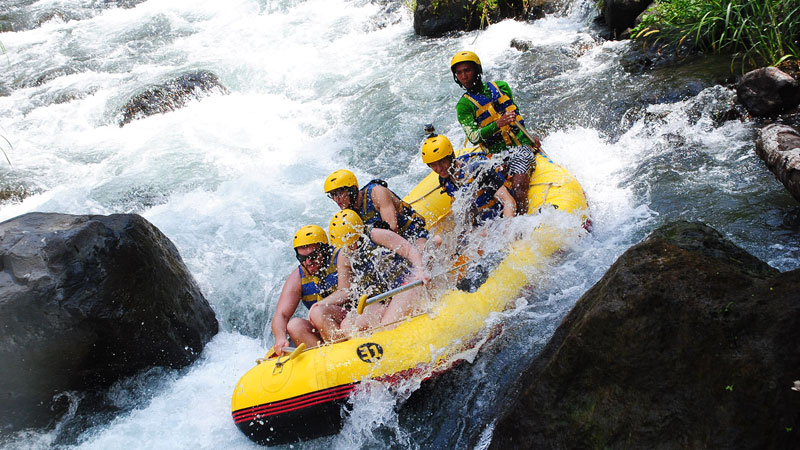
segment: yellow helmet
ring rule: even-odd
[[[451,71],[454,71],[454,66],[459,63],[467,61],[475,63],[478,67],[478,73],[482,73],[482,67],[481,62],[477,55],[473,52],[469,51],[458,51],[453,57],[450,64]]]
[[[293,248],[297,249],[299,247],[319,243],[328,245],[328,240],[327,235],[322,227],[315,225],[306,225],[301,228],[295,233],[293,241]]]
[[[345,209],[336,213],[331,220],[329,226],[328,230],[331,243],[336,247],[348,246],[356,242],[364,232],[364,225],[362,219],[355,211],[349,209]]]
[[[440,160],[446,157],[454,154],[453,146],[447,137],[442,135],[436,135],[427,138],[422,145],[421,152],[422,159],[425,164],[430,164]]]
[[[358,182],[356,177],[351,171],[344,169],[340,169],[330,174],[325,181],[324,186],[324,192],[328,193],[338,188],[347,187],[354,187],[357,191],[358,187]]]

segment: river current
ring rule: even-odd
[[[706,222],[742,247],[782,271],[798,268],[797,205],[753,152],[758,129],[746,120],[718,121],[731,106],[736,93],[726,86],[692,88],[678,70],[631,70],[623,61],[635,48],[630,42],[606,41],[592,20],[598,15],[592,3],[576,0],[563,14],[532,22],[502,21],[482,30],[433,39],[414,36],[412,14],[403,1],[327,0],[150,0],[139,3],[78,0],[1,0],[0,9],[17,27],[0,35],[0,137],[0,145],[12,163],[0,159],[0,189],[21,193],[24,199],[0,204],[0,221],[33,211],[85,214],[139,213],[173,241],[217,314],[222,329],[192,366],[179,371],[154,370],[114,386],[108,396],[122,413],[83,421],[79,427],[68,417],[54,430],[24,432],[0,438],[4,449],[66,448],[111,450],[127,448],[174,449],[258,448],[235,428],[230,415],[230,397],[236,381],[272,343],[269,322],[285,277],[296,263],[289,246],[294,230],[310,222],[325,226],[337,208],[322,192],[323,179],[335,169],[350,168],[362,182],[383,177],[397,193],[406,194],[428,171],[418,156],[423,124],[432,123],[455,143],[464,139],[453,110],[461,91],[453,81],[447,64],[456,51],[469,48],[480,55],[487,79],[508,80],[529,126],[541,132],[545,151],[579,179],[590,201],[594,233],[574,243],[509,311],[489,318],[486,325],[503,324],[501,335],[464,357],[468,361],[426,387],[413,379],[392,391],[375,382],[353,399],[352,412],[339,435],[295,445],[291,448],[481,448],[490,441],[494,417],[528,361],[546,344],[562,317],[624,251],[662,223],[680,219]],[[175,111],[118,126],[122,104],[145,88],[199,68],[217,74],[230,93],[215,93]],[[531,43],[525,52],[510,46],[512,40]]]

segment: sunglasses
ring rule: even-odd
[[[319,258],[318,257],[322,255],[323,250],[322,246],[320,246],[307,255],[302,255],[296,252],[296,256],[297,260],[301,263],[304,263],[306,260]]]
[[[338,188],[329,192],[327,195],[330,199],[333,199],[338,196],[347,193],[347,189],[345,188]]]

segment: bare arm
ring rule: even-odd
[[[273,349],[279,356],[282,352],[282,348],[286,347],[290,344],[287,335],[287,324],[298,307],[301,297],[301,279],[299,269],[295,268],[289,275],[286,280],[282,289],[271,324],[272,331],[275,341]]]
[[[321,300],[315,303],[314,306],[318,304],[327,305],[340,305],[344,303],[347,299],[346,290],[344,289],[337,288],[337,290],[328,296]]]
[[[372,190],[372,200],[376,208],[379,212],[382,220],[388,223],[392,231],[397,232],[397,212],[394,201],[393,195],[389,189],[380,185],[377,185]]]
[[[502,186],[495,192],[494,197],[503,205],[503,210],[502,214],[504,218],[514,217],[516,213],[516,202],[511,194],[505,186]]]
[[[352,281],[352,270],[350,262],[344,251],[340,251],[337,261],[337,282],[338,286],[337,291],[333,294],[339,294],[343,303],[349,299],[350,289]]]
[[[391,250],[411,262],[414,272],[418,279],[421,279],[426,286],[430,280],[430,277],[424,267],[421,254],[418,249],[405,239],[396,233],[390,230],[378,229],[372,229],[370,236],[375,243]]]

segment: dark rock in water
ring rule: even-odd
[[[45,84],[57,78],[82,72],[81,68],[66,65],[53,68],[47,70],[30,82],[24,82],[22,87],[37,87]]]
[[[649,449],[779,449],[800,448],[800,392],[791,389],[800,376],[800,270],[781,273],[724,239],[719,233],[703,224],[680,222],[662,227],[619,258],[600,281],[581,298],[560,325],[546,347],[523,376],[519,392],[509,392],[510,403],[495,427],[491,448],[580,449],[603,448]]]
[[[749,112],[755,116],[768,116],[790,110],[800,104],[800,83],[788,74],[775,67],[768,67],[751,71],[744,75],[737,86],[737,93],[739,101],[746,107]]]
[[[190,100],[199,99],[214,92],[228,94],[228,89],[220,83],[219,79],[215,74],[205,71],[197,71],[188,73],[162,84],[150,88],[132,98],[122,109],[122,119],[119,123],[120,127],[134,120],[157,114],[176,110],[186,105]]]
[[[157,228],[138,215],[80,216],[59,214],[31,213],[0,223],[0,406],[0,434],[25,428],[47,426],[64,413],[65,404],[56,398],[62,394],[105,388],[120,379],[155,366],[178,368],[191,364],[218,329],[217,320],[174,246]]]
[[[414,12],[414,30],[417,35],[431,37],[440,36],[446,33],[456,31],[466,31],[484,28],[490,24],[508,18],[526,18],[530,9],[534,6],[540,9],[547,10],[545,5],[553,2],[550,1],[539,1],[534,5],[529,2],[521,0],[500,0],[494,3],[486,2],[476,2],[472,0],[451,0],[447,1],[433,0],[417,0]]]
[[[467,13],[467,9],[472,3],[468,0],[458,0],[450,2],[441,2],[426,0],[417,0],[414,12],[414,20],[413,24],[414,30],[417,35],[430,37],[440,36],[448,32],[455,31],[463,31],[469,28],[469,17]]]
[[[617,35],[621,35],[625,30],[633,26],[638,16],[650,6],[653,0],[603,0],[603,14],[606,25],[614,31]]]
[[[91,18],[108,8],[132,8],[146,0],[106,0],[87,2],[75,2],[71,5],[64,2],[40,2],[36,0],[3,0],[0,4],[0,32],[16,32],[34,29],[51,20],[56,19],[66,22]]]
[[[25,198],[31,195],[32,191],[26,186],[22,184],[5,186],[0,183],[0,204],[9,203],[19,203]],[[4,156],[0,156],[0,161],[4,160]]]
[[[800,202],[800,132],[791,126],[778,124],[770,124],[760,130],[760,134],[756,144],[756,153],[766,163],[767,167],[783,184],[796,200]]]

